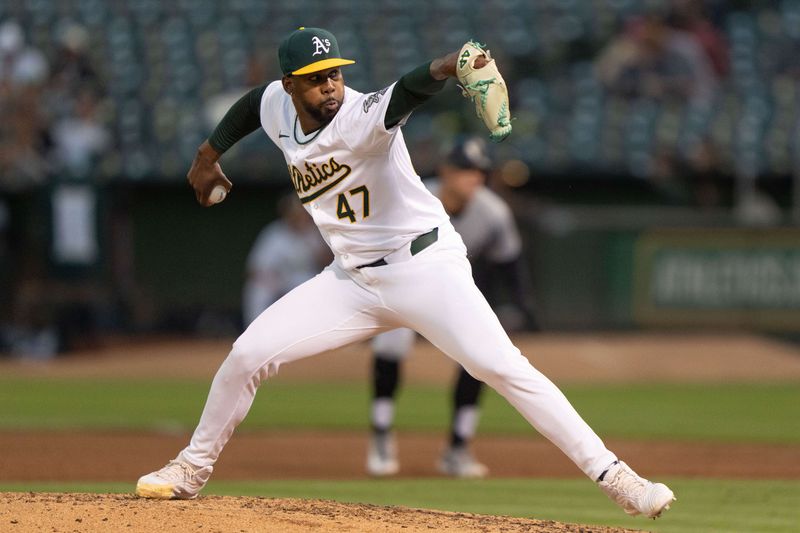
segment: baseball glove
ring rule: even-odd
[[[469,41],[460,50],[456,67],[456,73],[464,96],[470,98],[475,105],[477,116],[481,118],[490,132],[490,139],[495,142],[500,142],[508,136],[512,130],[509,108],[509,102],[506,84],[488,50],[482,45],[474,41]],[[475,61],[481,56],[485,56],[486,64],[480,67],[475,67]]]

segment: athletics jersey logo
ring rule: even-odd
[[[329,53],[331,44],[329,39],[322,40],[317,36],[312,37],[312,42],[315,46],[315,52],[312,53],[312,57],[316,55]]]
[[[340,164],[332,156],[327,163],[319,164],[306,162],[305,165],[306,172],[305,173],[297,167],[293,165],[289,165],[289,170],[292,181],[296,191],[299,196],[302,203],[306,203],[317,198],[338,184],[351,173],[351,167],[345,164]],[[327,182],[333,178],[333,182]]]
[[[388,91],[388,86],[386,88],[371,94],[366,98],[363,104],[363,109],[364,113],[367,113],[372,105],[378,103],[383,95]]]

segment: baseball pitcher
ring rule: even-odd
[[[294,189],[334,255],[333,263],[266,309],[241,334],[215,376],[199,422],[188,445],[163,468],[139,478],[135,492],[142,497],[190,499],[196,497],[209,478],[220,453],[252,405],[257,388],[285,364],[405,326],[418,332],[478,379],[497,390],[543,435],[561,449],[584,473],[629,514],[660,515],[675,498],[667,486],[641,478],[605,446],[553,383],[535,369],[513,344],[473,280],[464,243],[451,224],[441,202],[427,190],[414,170],[401,131],[413,110],[442,90],[450,77],[458,77],[465,89],[477,91],[474,101],[484,109],[484,121],[491,117],[492,101],[502,100],[498,110],[507,112],[507,97],[493,61],[482,49],[469,42],[462,49],[421,65],[381,90],[366,95],[345,86],[342,68],[355,62],[341,57],[335,36],[320,28],[300,28],[285,37],[277,51],[283,78],[248,92],[234,104],[209,138],[199,148],[187,177],[202,205],[209,206],[229,194],[231,186],[217,159],[235,143],[260,126],[282,151]],[[505,136],[502,124],[495,137]]]

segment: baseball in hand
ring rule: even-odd
[[[216,204],[222,202],[227,197],[227,192],[226,188],[222,185],[216,185],[209,196],[209,202],[212,204]]]

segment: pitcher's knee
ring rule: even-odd
[[[468,366],[465,365],[465,369],[474,377],[490,386],[511,380],[533,369],[530,364],[521,354],[517,354],[506,357],[499,357],[478,361],[474,361]]]
[[[227,379],[238,380],[244,380],[255,379],[259,382],[267,377],[267,369],[269,361],[269,357],[265,355],[263,350],[259,350],[253,344],[238,341],[233,344],[232,348],[223,365]]]

